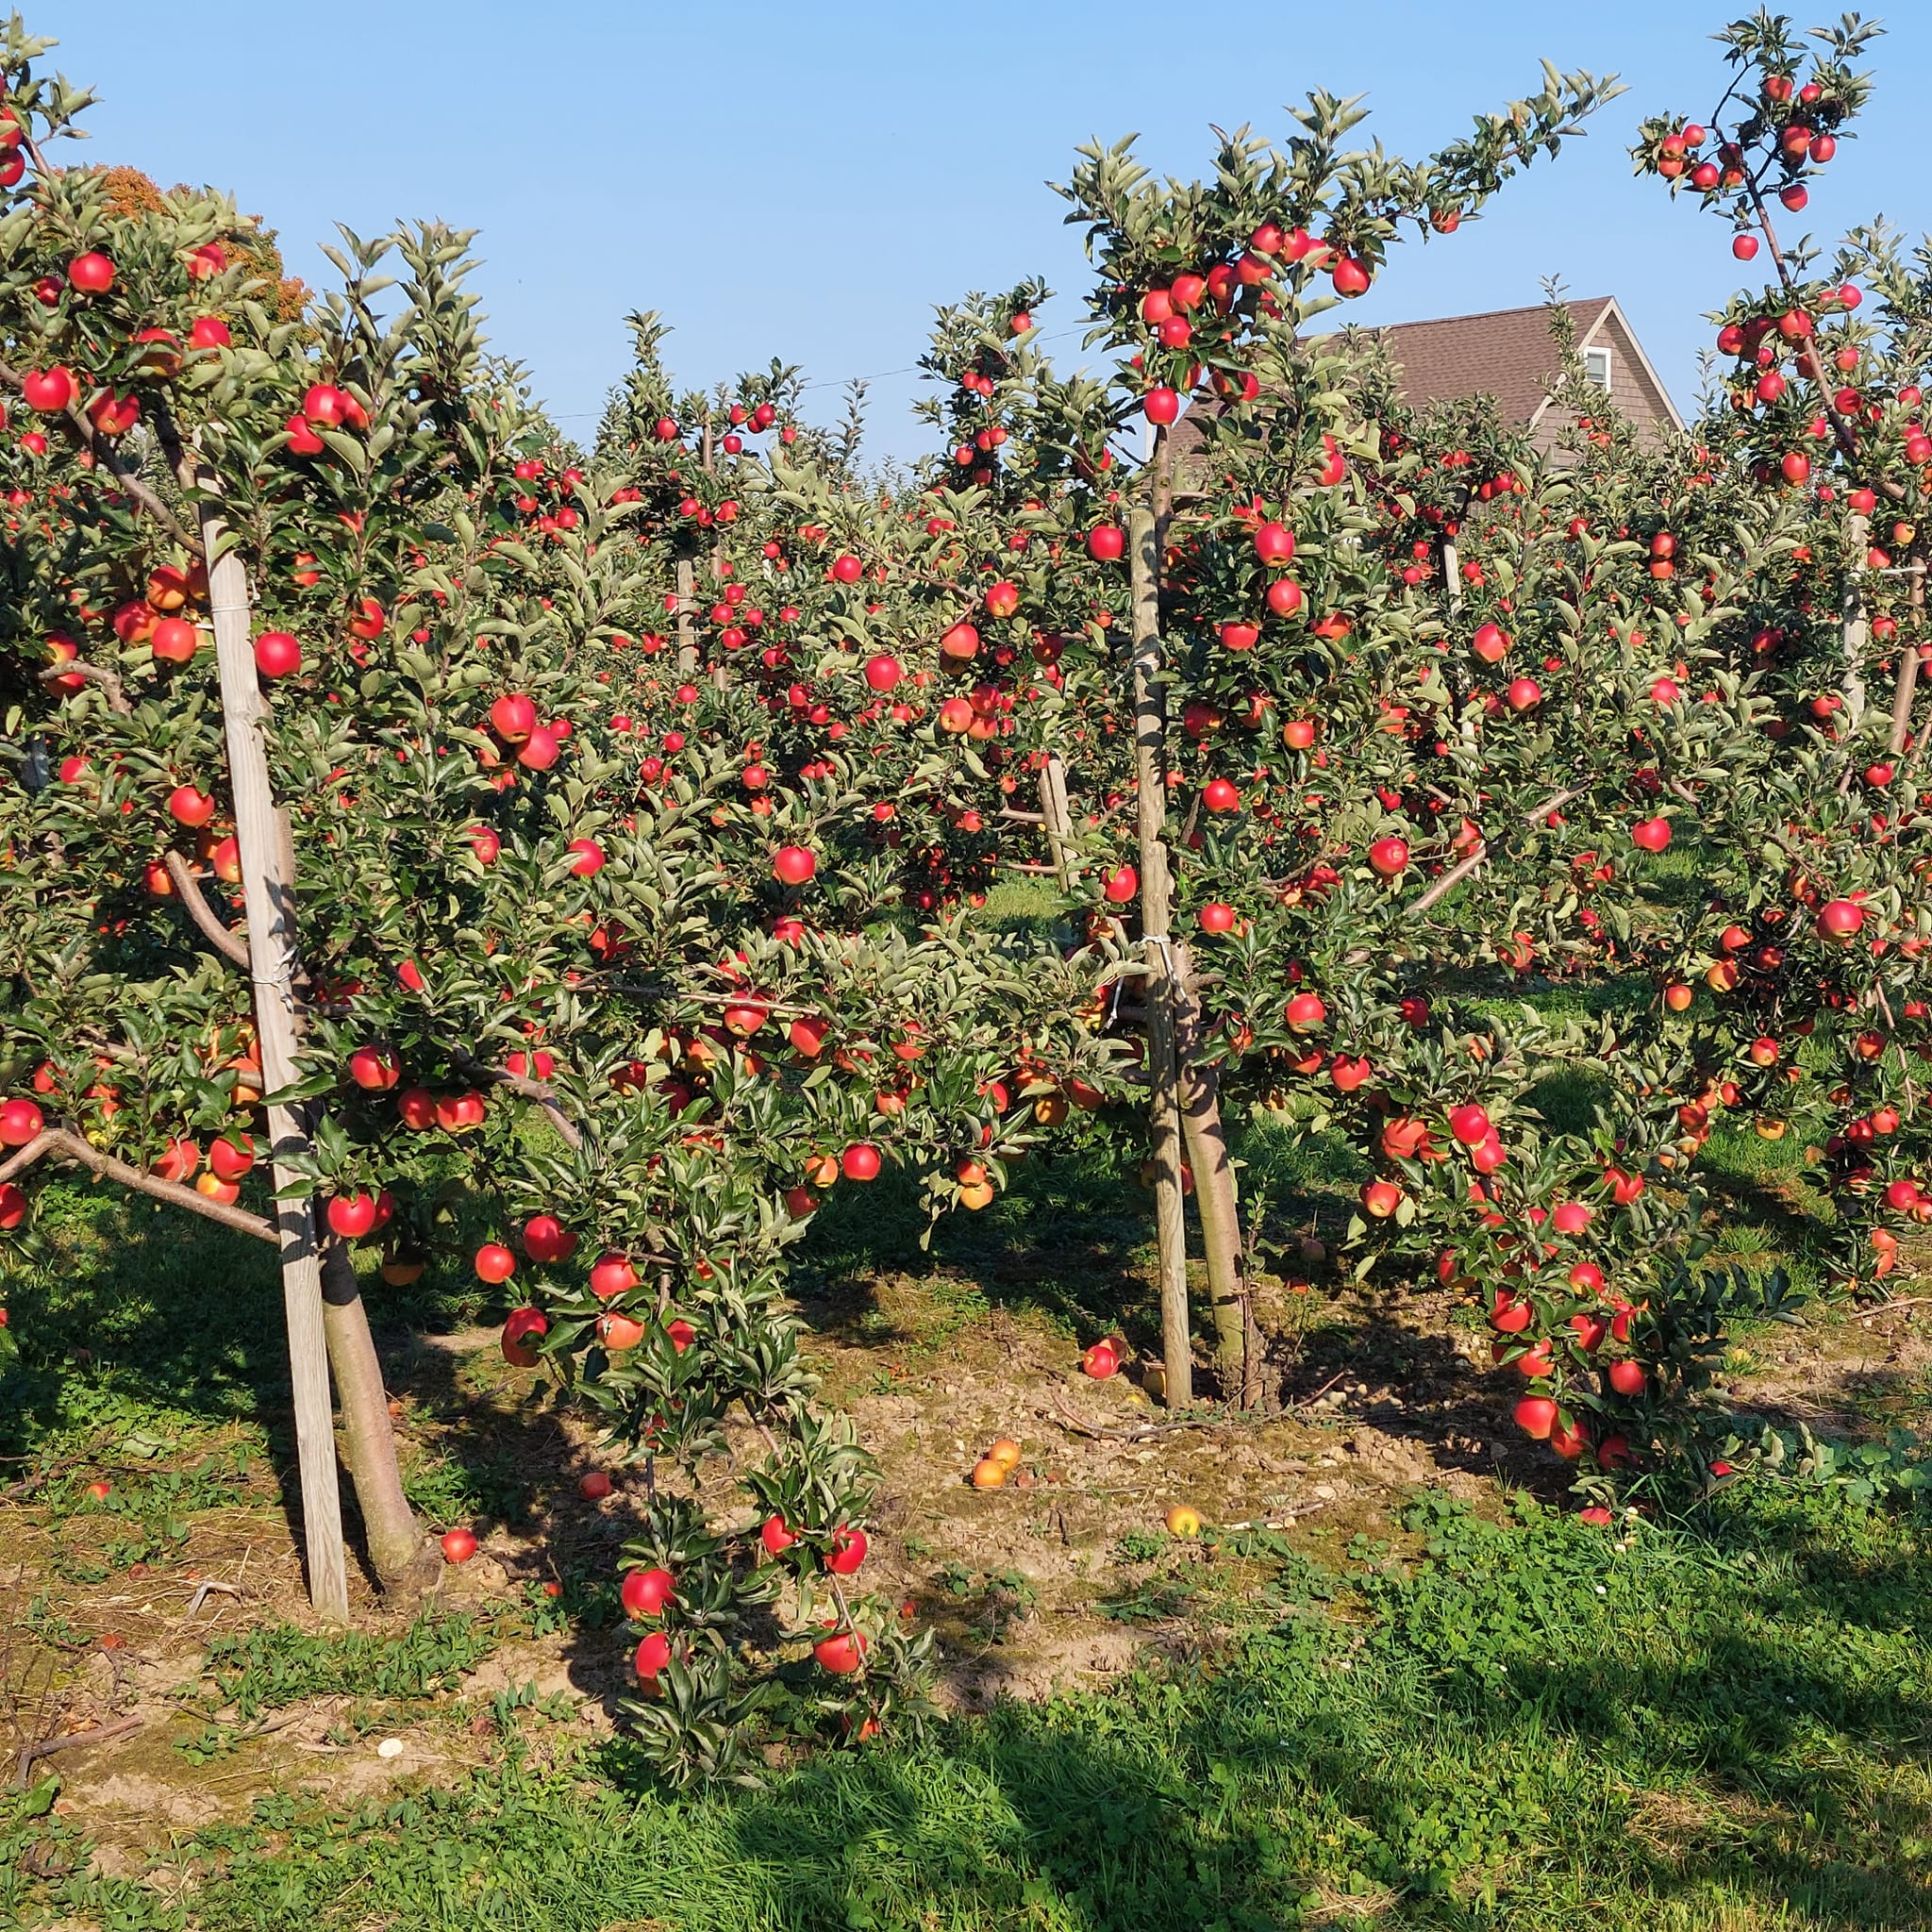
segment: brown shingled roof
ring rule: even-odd
[[[1548,304],[1519,308],[1363,329],[1359,332],[1382,342],[1398,367],[1405,398],[1413,407],[1485,394],[1495,396],[1506,419],[1525,425],[1536,415],[1559,370],[1559,357],[1551,332]],[[1566,302],[1579,344],[1588,340],[1611,306],[1611,297]]]
[[[1347,329],[1344,334],[1383,345],[1395,367],[1404,401],[1415,407],[1481,395],[1494,396],[1506,420],[1535,431],[1541,446],[1551,446],[1553,424],[1545,408],[1560,366],[1547,303],[1529,307],[1439,320]],[[1593,343],[1612,347],[1615,359],[1614,397],[1650,441],[1684,425],[1613,297],[1566,302],[1579,349]],[[1195,458],[1206,441],[1208,424],[1229,406],[1210,399],[1196,400],[1169,434],[1169,446],[1178,465]]]

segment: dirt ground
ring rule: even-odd
[[[1050,1321],[935,1296],[933,1281],[892,1277],[874,1285],[862,1309],[820,1324],[812,1349],[830,1398],[851,1413],[882,1471],[868,1585],[909,1596],[941,1640],[943,1698],[958,1709],[1105,1682],[1151,1647],[1188,1642],[1186,1615],[1165,1616],[1158,1589],[1124,1617],[1121,1600],[1184,1577],[1197,1552],[1162,1529],[1171,1504],[1190,1503],[1210,1525],[1266,1525],[1331,1560],[1358,1533],[1406,1548],[1398,1510],[1430,1485],[1489,1508],[1519,1485],[1557,1500],[1561,1480],[1545,1455],[1510,1436],[1482,1336],[1434,1296],[1357,1308],[1341,1327],[1332,1306],[1305,1344],[1280,1346],[1278,1413],[1177,1427],[1128,1373],[1100,1383],[1079,1374],[1076,1351]],[[548,1578],[614,1574],[641,1478],[611,1464],[588,1427],[529,1406],[526,1379],[504,1368],[491,1329],[393,1341],[388,1363],[408,1466],[462,1449],[516,1466],[539,1498],[528,1521],[488,1527],[477,1558],[443,1573],[442,1601],[516,1614],[519,1630],[442,1690],[376,1710],[347,1695],[305,1699],[242,1723],[236,1711],[190,1707],[210,1638],[271,1623],[310,1627],[295,1543],[275,1474],[259,1461],[217,1508],[196,1510],[179,1549],[86,1582],[108,1519],[42,1508],[31,1493],[0,1502],[0,1745],[106,1733],[39,1759],[64,1780],[58,1807],[99,1840],[105,1866],[132,1873],[171,1840],[222,1820],[242,1821],[263,1790],[301,1785],[341,1804],[425,1774],[450,1776],[491,1758],[499,1696],[541,1701],[558,1740],[610,1730],[626,1686],[625,1641],[615,1627],[530,1638],[526,1606]],[[1726,1388],[1742,1410],[1849,1434],[1883,1427],[1890,1406],[1921,1405],[1932,1365],[1932,1305],[1909,1304],[1871,1319],[1816,1314],[1803,1325],[1757,1332],[1730,1351]],[[1008,1487],[980,1491],[968,1479],[974,1462],[999,1435],[1017,1437],[1024,1453]],[[359,1627],[402,1630],[421,1606],[386,1603],[352,1570]],[[579,1499],[576,1477],[610,1466],[617,1488],[597,1505]],[[231,1733],[212,1753],[185,1750],[212,1722]],[[1293,1327],[1295,1309],[1274,1308],[1270,1327]]]

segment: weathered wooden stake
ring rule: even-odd
[[[1133,596],[1133,695],[1135,715],[1141,910],[1146,966],[1145,999],[1149,1108],[1155,1168],[1165,1401],[1172,1407],[1188,1407],[1192,1399],[1179,1106],[1174,1013],[1174,974],[1170,938],[1171,883],[1164,836],[1166,808],[1165,705],[1161,684],[1158,593],[1159,542],[1154,508],[1146,503],[1129,511],[1128,538]]]
[[[1072,891],[1075,879],[1073,847],[1073,825],[1063,761],[1058,752],[1049,752],[1038,774],[1042,822],[1057,882],[1063,891]]]
[[[1237,1180],[1220,1109],[1217,1071],[1203,1060],[1203,1010],[1189,947],[1174,945],[1178,1096],[1187,1151],[1194,1180],[1194,1204],[1200,1219],[1216,1342],[1216,1357],[1224,1388],[1239,1387],[1241,1407],[1255,1407],[1261,1398],[1261,1363],[1242,1260]]]
[[[272,1093],[294,1080],[297,1026],[293,882],[259,731],[267,710],[258,684],[245,569],[238,552],[229,545],[218,505],[207,496],[200,508],[248,935],[255,1017],[265,1091]],[[306,1201],[277,1200],[275,1211],[279,1234],[310,1599],[319,1616],[346,1623],[349,1609],[317,1238],[312,1207]],[[293,1108],[271,1105],[268,1114],[275,1187],[278,1193],[297,1178],[285,1162],[307,1143],[303,1123]]]

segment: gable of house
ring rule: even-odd
[[[1374,327],[1347,327],[1335,340],[1373,342],[1382,347],[1393,364],[1404,401],[1415,408],[1483,395],[1493,397],[1506,421],[1528,428],[1540,449],[1553,451],[1568,418],[1550,407],[1550,391],[1561,374],[1561,358],[1552,331],[1548,304],[1519,308]],[[1641,444],[1654,448],[1685,425],[1614,297],[1565,302],[1586,372],[1600,375],[1613,403],[1634,424]],[[1177,465],[1197,461],[1207,440],[1207,424],[1227,406],[1204,400],[1186,410],[1168,437]]]

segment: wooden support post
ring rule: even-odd
[[[1916,534],[1909,550],[1908,565],[1911,575],[1909,599],[1913,621],[1907,628],[1909,634],[1897,640],[1897,666],[1889,749],[1895,758],[1905,753],[1911,741],[1911,716],[1920,664],[1918,635],[1924,609],[1926,568],[1925,539]]]
[[[1057,883],[1062,891],[1072,892],[1075,882],[1073,844],[1073,827],[1063,763],[1058,752],[1048,753],[1038,775],[1042,822]]]
[[[689,558],[679,558],[676,567],[676,591],[677,599],[676,626],[678,641],[677,667],[682,675],[689,675],[696,669],[698,658],[694,620],[695,591],[694,565]]]
[[[1862,581],[1869,543],[1869,519],[1857,512],[1847,522],[1846,540],[1849,554],[1841,606],[1843,673],[1843,693],[1847,704],[1847,735],[1856,735],[1862,722],[1868,699],[1863,673],[1865,652],[1869,643],[1869,622],[1863,595]]]
[[[297,1002],[293,982],[296,951],[292,868],[288,863],[289,840],[278,821],[260,730],[266,712],[255,668],[246,573],[239,554],[229,543],[217,502],[208,494],[200,508],[246,918],[257,1032],[266,1092],[286,1087],[296,1077]],[[275,1206],[281,1253],[309,1591],[312,1607],[325,1620],[347,1622],[349,1610],[316,1227],[309,1202],[280,1199]],[[272,1105],[267,1111],[274,1183],[278,1192],[297,1179],[286,1162],[307,1146],[305,1124],[294,1108]]]
[[[1178,1091],[1186,1146],[1194,1179],[1194,1201],[1201,1224],[1216,1341],[1217,1362],[1224,1391],[1238,1388],[1242,1407],[1258,1406],[1262,1385],[1259,1340],[1242,1263],[1237,1180],[1219,1106],[1218,1070],[1202,1062],[1203,1010],[1189,947],[1174,944]]]
[[[1191,1404],[1191,1347],[1188,1307],[1180,1120],[1174,1016],[1174,969],[1170,941],[1171,884],[1165,842],[1166,776],[1164,692],[1161,685],[1158,591],[1160,550],[1156,512],[1151,502],[1129,511],[1128,539],[1133,588],[1133,695],[1135,719],[1141,910],[1147,975],[1144,985],[1150,1120],[1156,1181],[1158,1266],[1166,1400],[1171,1408]]]

